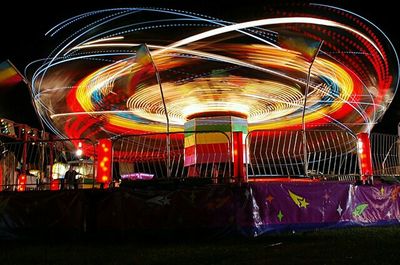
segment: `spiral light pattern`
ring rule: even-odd
[[[391,102],[398,85],[399,71],[397,55],[389,39],[374,25],[360,16],[334,7],[319,5],[311,5],[301,8],[301,13],[292,8],[270,14],[271,18],[265,18],[236,23],[188,12],[164,9],[140,8],[131,8],[100,10],[76,16],[57,25],[49,31],[48,35],[62,40],[48,58],[34,62],[27,70],[32,70],[32,92],[41,116],[48,126],[61,136],[99,138],[128,133],[165,132],[167,111],[172,131],[182,131],[184,123],[194,115],[212,113],[237,113],[248,120],[249,130],[270,129],[296,130],[301,128],[303,105],[306,96],[307,102],[305,119],[308,126],[335,126],[355,132],[370,130],[383,114]],[[311,69],[309,94],[305,95],[308,70],[311,63],[300,47],[293,49],[285,48],[281,36],[323,43],[321,50],[316,56]],[[153,62],[150,67],[137,63],[136,50],[141,43],[147,43]],[[159,85],[156,78],[156,70],[160,75],[161,85],[166,105],[166,111],[163,105]]]

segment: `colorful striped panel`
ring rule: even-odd
[[[231,161],[229,154],[232,154],[232,146],[229,145],[230,141],[232,144],[232,132],[238,131],[243,132],[243,144],[247,133],[247,120],[240,118],[228,116],[220,116],[222,117],[196,118],[185,123],[185,131],[190,131],[189,133],[185,133],[185,166],[197,164],[202,164],[220,162],[226,162]],[[195,134],[194,131],[200,132]]]
[[[227,162],[231,161],[229,155],[230,153],[229,143],[217,143],[215,144],[202,144],[194,145],[185,148],[184,152],[185,160],[185,166],[192,165],[198,163],[204,163]]]
[[[201,133],[193,134],[189,136],[185,137],[185,147],[188,147],[197,144],[207,144],[226,143],[228,146],[229,140],[228,134],[221,133],[215,132],[217,133],[211,132],[209,133]]]
[[[199,155],[191,155],[185,156],[184,166],[189,166],[199,164],[222,163],[226,163],[230,161],[231,161],[228,154],[224,153],[219,153],[221,154],[215,154],[211,156]]]
[[[184,147],[187,148],[196,144],[196,138],[195,134],[191,134],[188,136],[185,135],[184,142]]]
[[[185,153],[184,165],[185,167],[193,165],[197,164],[196,163],[196,155],[186,155]]]
[[[247,134],[248,132],[248,125],[247,120],[240,118],[232,117],[232,131],[234,132],[238,132],[240,131],[244,133],[242,134]]]

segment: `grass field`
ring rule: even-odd
[[[0,242],[0,264],[42,264],[73,265],[88,264],[99,265],[104,264],[111,265],[128,264],[132,265],[147,264],[224,264],[228,265],[245,264],[319,264],[400,264],[400,226],[394,227],[356,228],[350,228],[335,230],[324,230],[292,234],[268,235],[261,238],[253,239],[238,238],[192,241],[172,240],[151,243],[103,241],[80,241],[60,242],[4,241]]]

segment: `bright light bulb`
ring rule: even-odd
[[[80,155],[81,157],[83,153],[82,149],[77,149],[76,152],[76,156],[80,157]]]

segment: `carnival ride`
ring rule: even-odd
[[[398,223],[400,219],[400,186],[383,183],[360,187],[354,184],[355,178],[377,175],[400,176],[400,140],[396,136],[368,135],[391,103],[399,83],[399,62],[395,49],[385,34],[369,21],[349,11],[325,5],[311,4],[290,6],[272,11],[259,19],[236,23],[189,12],[160,8],[123,8],[94,11],[73,17],[53,27],[46,35],[61,38],[60,44],[44,59],[33,62],[26,70],[31,81],[32,95],[41,118],[61,139],[46,141],[23,141],[3,146],[10,153],[24,161],[29,162],[28,153],[32,154],[35,169],[50,168],[50,189],[57,190],[59,178],[53,177],[53,166],[61,161],[77,163],[86,162],[92,180],[90,188],[105,187],[114,177],[110,169],[119,168],[118,175],[135,180],[169,178],[166,186],[148,180],[144,189],[118,189],[111,192],[93,191],[72,191],[52,193],[51,198],[41,195],[20,196],[26,206],[22,213],[5,215],[11,220],[10,236],[19,228],[26,233],[27,220],[33,220],[25,209],[29,209],[39,217],[39,225],[27,225],[42,231],[44,216],[49,227],[64,230],[68,227],[82,235],[90,231],[144,232],[157,228],[175,232],[179,229],[230,228],[253,237],[272,231],[356,225],[377,225]],[[201,177],[228,185],[186,185],[187,177]],[[14,213],[13,200],[19,196],[12,196],[4,202],[4,212]],[[61,211],[54,215],[43,215],[40,206]],[[18,180],[17,191],[24,191],[27,184]],[[292,182],[294,176],[313,176]],[[345,182],[323,182],[332,179]],[[254,177],[248,184],[246,177]],[[238,181],[241,185],[229,185]],[[23,165],[23,170],[31,169]]]
[[[184,139],[184,167],[210,160],[201,155],[223,149],[237,142],[233,132],[241,132],[239,145],[243,144],[246,154],[240,154],[245,160],[249,157],[258,164],[253,171],[260,172],[257,158],[251,156],[259,144],[249,136],[253,132],[283,131],[285,135],[303,131],[303,144],[297,135],[293,136],[295,148],[304,150],[293,154],[281,154],[278,160],[295,159],[289,165],[300,165],[311,159],[306,151],[320,152],[334,149],[345,154],[355,152],[355,138],[345,136],[330,144],[320,135],[307,135],[306,131],[325,130],[337,130],[353,136],[370,131],[382,116],[392,101],[399,82],[399,63],[395,49],[384,33],[368,20],[345,10],[325,5],[312,4],[294,8],[289,6],[272,12],[259,19],[236,23],[195,13],[159,8],[126,8],[99,10],[76,16],[57,25],[47,32],[48,36],[62,38],[61,42],[45,59],[36,61],[27,68],[32,84],[32,92],[39,114],[47,126],[62,138],[116,139],[124,135],[163,133],[169,136],[165,148],[158,148],[156,157],[170,161],[171,137]],[[134,146],[141,145],[141,152],[129,150],[131,156],[142,159],[166,141],[155,136],[146,143],[130,142]],[[114,160],[120,160],[127,157],[122,144],[113,142]],[[211,161],[226,163],[237,150],[232,149]],[[190,134],[208,130],[209,135],[200,139]],[[271,150],[286,147],[278,143]],[[307,174],[306,167],[303,172],[286,174]],[[215,151],[204,151],[204,146]],[[321,157],[313,161],[323,161]],[[334,166],[341,168],[343,163]],[[260,153],[271,152],[266,149]]]
[[[171,131],[182,131],[186,122],[198,116],[209,116],[208,113],[243,117],[247,121],[249,130],[279,129],[294,130],[301,128],[304,100],[307,99],[305,121],[308,126],[332,125],[355,132],[368,132],[382,116],[392,100],[398,84],[398,58],[391,42],[377,27],[367,20],[353,13],[330,6],[313,4],[298,10],[276,11],[261,19],[236,23],[193,13],[166,9],[138,8],[108,9],[86,13],[67,20],[52,28],[46,35],[53,37],[69,33],[47,58],[36,62],[41,64],[32,75],[32,91],[41,116],[48,126],[61,136],[71,138],[88,137],[98,139],[126,133],[165,132],[168,114]],[[154,64],[139,61],[136,52],[141,43],[147,43]],[[165,103],[164,107],[155,75],[156,69],[159,73]],[[311,59],[315,59],[311,72],[308,92],[305,96],[309,68]],[[323,42],[320,52],[316,54],[315,43]]]

